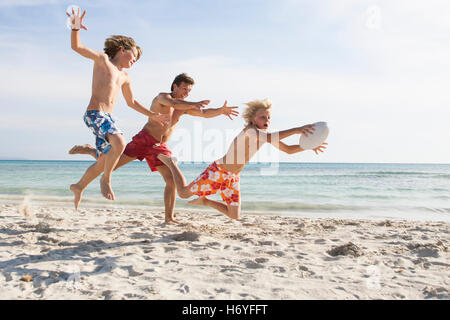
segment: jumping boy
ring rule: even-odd
[[[193,102],[185,101],[189,94],[194,84],[194,80],[186,74],[183,73],[176,76],[172,83],[170,93],[160,93],[154,98],[150,109],[156,112],[168,115],[170,120],[169,124],[164,126],[154,121],[150,118],[141,131],[133,137],[131,142],[128,143],[115,168],[116,169],[136,159],[142,160],[146,160],[151,171],[158,171],[164,179],[166,185],[164,192],[165,214],[166,223],[177,222],[174,218],[174,211],[176,196],[176,190],[173,178],[170,169],[156,157],[160,154],[171,156],[171,152],[167,147],[166,143],[173,133],[182,115],[186,114],[200,117],[209,118],[218,116],[223,114],[233,120],[232,116],[237,116],[236,106],[227,106],[226,100],[223,107],[203,109],[205,105],[209,104],[209,100],[205,100],[198,102]],[[89,145],[76,145],[68,152],[71,154],[89,154],[96,158],[95,149]],[[91,176],[90,178],[79,182],[76,188],[82,192],[86,187],[96,176]],[[77,209],[81,196],[81,192],[79,198],[75,197],[75,206]],[[97,177],[100,173],[101,172],[97,172]]]
[[[294,134],[302,134],[307,135],[313,132],[314,128],[311,124],[296,128],[272,133],[267,132],[270,122],[271,111],[272,103],[266,99],[262,101],[257,100],[247,103],[248,107],[244,112],[243,117],[246,122],[246,126],[233,141],[226,155],[220,159],[211,163],[207,169],[188,185],[176,162],[176,158],[161,154],[157,156],[171,170],[177,189],[178,193],[181,198],[188,198],[195,195],[200,197],[189,202],[191,204],[211,207],[223,213],[232,219],[239,219],[241,205],[239,173],[264,143],[270,143],[282,151],[290,154],[305,151],[298,145],[287,145],[280,140]],[[220,191],[222,199],[226,204],[206,198],[206,196],[217,193],[215,192]],[[315,153],[322,152],[326,147],[327,142],[314,149]]]
[[[123,36],[112,36],[105,41],[104,54],[86,47],[80,42],[79,29],[88,30],[82,23],[87,10],[80,16],[80,8],[76,15],[72,8],[72,15],[66,13],[70,19],[72,28],[71,35],[71,48],[82,56],[94,61],[92,88],[92,95],[84,117],[85,123],[93,132],[96,137],[96,145],[98,160],[95,164],[88,168],[80,181],[88,179],[100,170],[103,174],[100,180],[101,193],[107,199],[114,201],[115,197],[111,185],[111,174],[125,148],[125,141],[122,135],[122,131],[118,128],[112,114],[119,91],[121,89],[127,105],[150,118],[153,122],[162,124],[168,119],[167,115],[161,115],[156,112],[148,110],[135,100],[132,93],[129,74],[123,70],[131,67],[140,57],[142,53],[141,47],[137,46],[132,38]],[[81,191],[76,184],[69,187],[74,194],[76,198],[81,196]]]

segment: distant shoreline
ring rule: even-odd
[[[308,162],[294,161],[290,162],[286,161],[281,161],[278,163],[293,164],[325,164],[330,165],[335,164],[360,165],[358,164],[365,165],[425,165],[450,165],[450,163],[437,163],[439,162],[434,163],[420,162],[416,163],[396,162]],[[0,162],[5,161],[13,161],[36,162],[94,162],[94,160],[45,160],[39,159],[33,160],[35,159],[5,158],[0,158]],[[209,164],[214,160],[206,161],[184,161],[180,160],[180,163],[205,164]],[[276,163],[278,162],[249,162],[249,164],[267,164]]]

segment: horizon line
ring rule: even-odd
[[[290,163],[325,164],[422,164],[427,165],[425,164],[432,165],[450,165],[450,163],[434,162],[316,162],[286,161],[279,161],[278,163]],[[3,161],[16,161],[33,162],[31,161],[38,162],[96,162],[93,160],[69,160],[45,159],[47,160],[41,159],[36,159],[14,158],[0,158],[0,162]],[[183,161],[179,160],[180,163],[210,163],[215,160],[205,161],[199,161],[185,160]],[[278,162],[268,162],[270,161],[263,162],[257,161],[259,162],[250,162],[247,164],[269,164],[276,163]],[[137,159],[132,161],[136,161]]]

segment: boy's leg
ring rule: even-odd
[[[89,183],[99,176],[104,170],[106,155],[102,153],[97,161],[87,169],[85,173],[82,177],[77,183],[70,186],[70,190],[74,193],[74,199],[75,209],[77,210],[79,204],[81,200],[82,193]]]
[[[101,174],[104,170],[106,155],[102,153],[98,161],[89,167],[79,182],[70,186],[70,190],[74,193],[75,198],[74,201],[75,205],[75,209],[78,209],[79,204],[81,200],[82,193],[89,183],[90,183]],[[114,170],[116,170],[120,167],[136,159],[136,158],[129,157],[124,154],[122,154]]]
[[[183,175],[177,165],[173,161],[171,157],[166,156],[162,154],[160,154],[156,157],[160,160],[169,168],[173,176],[174,181],[177,189],[178,195],[182,198],[188,198],[192,196],[194,194],[187,187],[186,181]]]
[[[89,144],[84,144],[86,145],[75,145],[69,152],[69,154],[86,154],[90,155],[94,158],[97,159],[97,155],[96,150],[93,146]],[[136,160],[136,158],[134,157],[130,157],[124,154],[122,154],[119,159],[119,160],[114,169],[115,170],[116,170],[120,167],[132,161]]]
[[[71,154],[86,154],[90,155],[96,159],[97,159],[97,154],[96,150],[93,146],[89,144],[84,144],[86,145],[76,145],[70,149],[68,153]]]
[[[168,223],[172,222],[177,223],[179,222],[174,219],[174,210],[176,198],[176,188],[173,176],[170,169],[166,165],[156,167],[156,168],[163,178],[166,184],[164,192],[165,214],[165,222]]]
[[[108,153],[107,152],[104,168],[104,172],[100,180],[101,193],[106,199],[113,200],[115,199],[113,191],[111,187],[111,176],[112,172],[119,160],[126,146],[124,138],[121,134],[109,134],[108,132],[107,137],[109,144],[110,142],[111,147]]]
[[[238,206],[234,206],[226,204],[225,203],[209,199],[205,197],[199,197],[199,198],[192,200],[187,203],[191,204],[196,205],[208,206],[215,209],[219,211],[227,216],[232,219],[238,219],[240,215],[240,208],[241,206],[240,201]]]

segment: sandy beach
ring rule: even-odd
[[[67,205],[42,205],[30,203],[5,202],[0,204],[0,299],[237,299],[450,299],[449,223],[439,222],[348,220],[334,219],[313,219],[260,215],[244,213],[239,221],[231,220],[218,213],[199,210],[195,207],[189,210],[176,210],[180,225],[165,225],[163,209],[125,208],[114,206],[83,207],[77,212]]]

